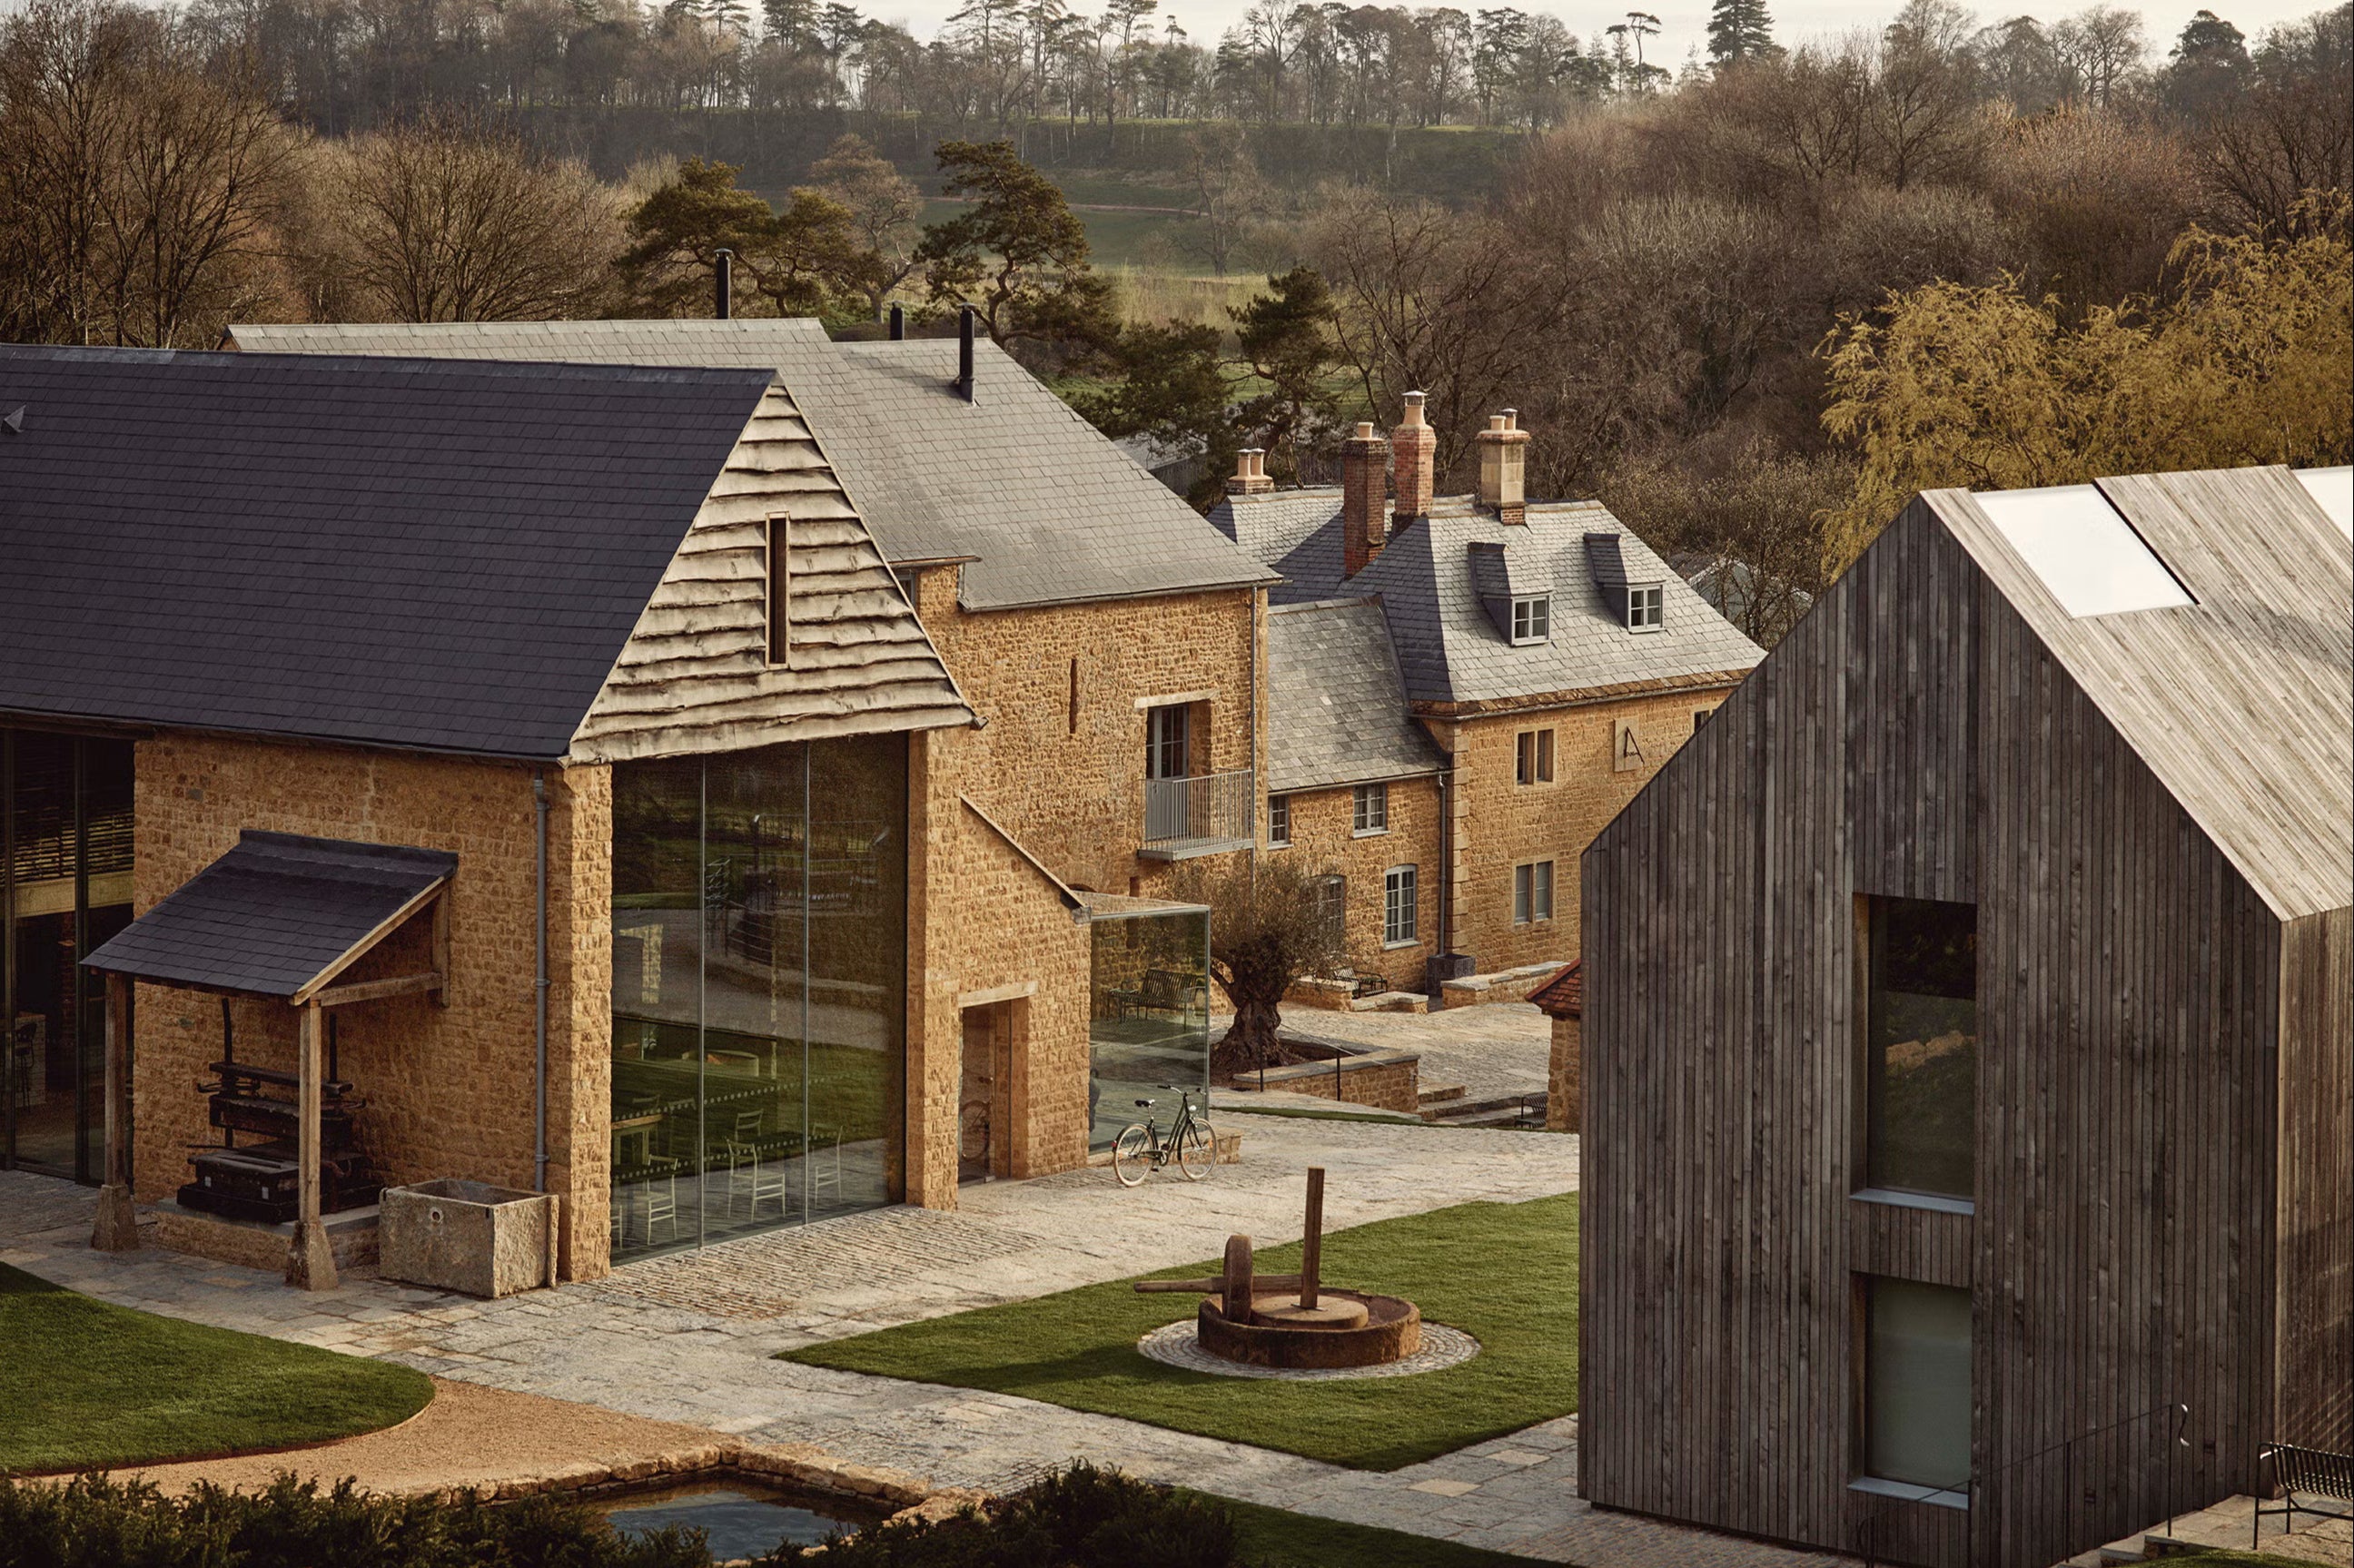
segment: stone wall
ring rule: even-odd
[[[1325,1062],[1307,1063],[1268,1069],[1264,1075],[1264,1090],[1310,1096],[1414,1116],[1419,1111],[1418,1054],[1384,1047]],[[1254,1071],[1236,1086],[1250,1093],[1261,1089],[1261,1075]]]
[[[910,865],[910,966],[907,1202],[942,1210],[956,1207],[964,1009],[1006,1003],[1013,1035],[994,1098],[1004,1132],[1002,1174],[1026,1178],[1086,1163],[1087,1129],[1089,934],[1050,876],[966,800],[973,732],[944,729],[911,736],[911,841],[924,847]]]
[[[1353,832],[1353,789],[1347,788],[1290,793],[1291,844],[1267,853],[1292,858],[1310,872],[1337,872],[1346,878],[1344,929],[1347,958],[1359,972],[1380,971],[1392,990],[1422,992],[1426,983],[1426,961],[1438,951],[1441,875],[1439,783],[1434,776],[1392,781],[1388,787],[1388,832],[1358,837]],[[1394,948],[1384,946],[1384,877],[1389,867],[1410,863],[1417,868],[1416,941]]]
[[[137,744],[135,906],[142,914],[230,847],[246,828],[455,851],[460,862],[450,896],[451,969],[446,1003],[415,995],[335,1009],[338,1071],[367,1102],[356,1119],[361,1145],[389,1182],[461,1176],[523,1189],[534,1185],[535,1099],[535,819],[529,766],[165,732]],[[549,769],[548,1189],[565,1195],[563,1269],[568,1278],[605,1273],[609,1089],[610,773],[598,767]],[[188,1177],[187,1146],[217,1141],[195,1086],[222,1052],[222,1003],[211,995],[142,984],[136,1000],[135,1194],[145,1202],[169,1198]],[[239,1000],[230,1004],[238,1058],[291,1070],[295,1065],[295,1013],[282,1003]],[[353,981],[427,968],[429,923],[420,916],[342,977]]]
[[[1695,729],[1694,714],[1714,708],[1729,687],[1632,697],[1534,712],[1426,721],[1441,747],[1454,756],[1453,950],[1472,956],[1474,970],[1488,973],[1578,956],[1578,857],[1596,835]],[[1554,863],[1553,914],[1550,921],[1513,922],[1515,866],[1548,860]],[[1516,783],[1517,737],[1522,732],[1553,730],[1553,779],[1527,785]],[[1617,764],[1629,726],[1642,755],[1633,767]]]
[[[1552,1019],[1547,1107],[1547,1127],[1553,1131],[1582,1132],[1582,1019],[1564,1016]]]
[[[956,567],[910,572],[918,615],[972,707],[988,721],[961,748],[960,787],[1058,876],[1073,886],[1124,894],[1140,876],[1148,894],[1161,868],[1137,860],[1143,827],[1146,707],[1164,697],[1196,706],[1190,771],[1202,774],[1252,768],[1259,705],[1254,699],[1255,648],[1263,635],[1257,590],[1246,589],[970,613],[956,605]]]

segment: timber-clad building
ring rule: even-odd
[[[2354,1440],[2354,532],[2349,472],[2255,468],[2009,493],[1930,492],[1914,500],[1597,840],[1584,859],[1581,1487],[1594,1503],[1797,1543],[1931,1565],[2049,1563],[2264,1481],[2258,1452],[2276,1441],[2344,1451]]]

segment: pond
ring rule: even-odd
[[[673,1526],[704,1529],[712,1557],[718,1562],[762,1556],[785,1542],[807,1545],[821,1543],[838,1531],[846,1535],[868,1520],[849,1511],[853,1504],[802,1494],[768,1493],[749,1484],[715,1484],[616,1498],[601,1508],[611,1525],[625,1535],[645,1536]]]

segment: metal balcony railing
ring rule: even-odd
[[[1253,841],[1256,800],[1254,771],[1244,769],[1221,773],[1147,780],[1142,853],[1157,858],[1179,858],[1246,845]]]

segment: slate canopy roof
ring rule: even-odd
[[[307,995],[447,884],[458,867],[452,853],[245,830],[237,844],[100,948],[85,962],[93,969],[169,985],[292,1001]]]

